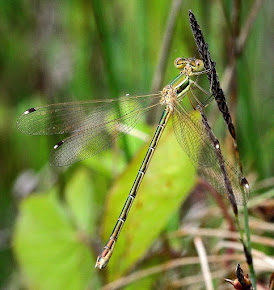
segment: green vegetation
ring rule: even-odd
[[[197,251],[200,237],[205,247],[214,287],[221,290],[225,278],[234,279],[235,266],[240,262],[244,272],[248,272],[240,243],[230,239],[232,234],[226,231],[235,229],[234,218],[228,202],[215,196],[207,185],[198,178],[188,158],[176,141],[171,124],[163,135],[109,264],[102,272],[94,268],[97,255],[108,238],[137,173],[160,113],[156,112],[142,119],[136,129],[147,137],[143,140],[136,134],[130,135],[100,154],[66,168],[53,168],[47,163],[51,148],[65,136],[29,136],[21,134],[16,128],[16,122],[22,112],[32,107],[53,103],[94,99],[116,98],[128,93],[132,95],[150,93],[162,49],[165,31],[170,19],[171,1],[120,0],[116,1],[33,1],[13,0],[0,2],[0,157],[0,193],[0,287],[14,289],[100,289],[105,285],[120,278],[118,286],[133,289],[175,288],[196,289],[205,284]],[[273,1],[265,0],[255,14],[253,26],[247,31],[245,45],[239,55],[233,55],[232,50],[235,46],[230,35],[240,36],[253,8],[253,1],[211,1],[197,0],[192,2],[182,1],[176,20],[165,65],[161,71],[163,78],[161,88],[178,74],[173,65],[174,59],[181,56],[192,57],[196,50],[188,19],[188,9],[193,11],[203,31],[228,101],[237,131],[239,150],[245,174],[251,186],[251,195],[248,207],[252,246],[262,254],[253,254],[257,282],[267,286],[272,268],[268,258],[273,250],[273,209],[273,152],[274,142],[273,119],[273,58],[272,54]],[[215,102],[206,111],[213,129],[221,143],[224,154],[233,160],[232,142]],[[201,77],[199,81],[202,87],[210,89],[206,77]],[[228,81],[229,69],[235,68]],[[240,211],[240,220],[243,225],[243,216]]]

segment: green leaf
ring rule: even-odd
[[[93,199],[94,195],[94,191],[92,187],[92,183],[90,181],[91,177],[89,176],[88,171],[81,167],[72,177],[68,183],[66,187],[66,200],[70,208],[78,228],[88,233],[94,232],[94,223],[91,221],[94,221],[96,217],[96,210],[91,206],[95,207],[95,203]]]
[[[108,266],[111,279],[121,275],[131,267],[142,257],[162,231],[175,211],[186,197],[193,187],[195,183],[195,171],[187,155],[183,151],[176,140],[172,128],[167,128],[162,137],[156,150],[134,203],[123,230],[116,245],[116,248]],[[113,186],[108,197],[104,218],[103,231],[104,240],[107,240],[119,215],[125,200],[145,155],[148,145],[147,143],[144,147],[129,165],[125,172],[120,176]]]
[[[26,287],[30,289],[85,289],[90,281],[93,269],[91,253],[86,245],[82,242],[79,234],[73,226],[68,215],[64,208],[60,205],[54,191],[49,194],[31,196],[23,201],[20,205],[20,214],[17,221],[13,238],[13,243],[15,255],[20,265]]]

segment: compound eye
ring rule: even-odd
[[[184,58],[177,58],[176,60],[175,58],[174,65],[175,67],[179,69],[185,68],[183,67],[187,64],[186,63]]]
[[[200,71],[202,71],[204,69],[204,65],[202,60],[197,59],[195,62],[195,70]]]

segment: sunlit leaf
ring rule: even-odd
[[[155,152],[148,170],[141,186],[123,230],[117,243],[116,248],[108,266],[108,269],[112,278],[120,275],[130,268],[143,256],[166,225],[172,215],[186,197],[193,187],[195,182],[195,171],[189,159],[177,142],[171,128],[168,128],[164,133]],[[104,217],[103,234],[104,239],[107,240],[118,217],[124,202],[141,164],[148,146],[147,144],[139,153],[130,164],[126,170],[118,179],[112,188],[108,198]]]
[[[74,218],[77,224],[77,228],[86,231],[84,232],[92,233],[94,230],[92,221],[96,218],[96,214],[95,203],[93,200],[94,195],[94,191],[92,187],[92,183],[90,181],[90,177],[87,170],[81,169],[75,173],[69,181],[66,187],[66,200],[70,208]]]
[[[22,202],[19,209],[20,213],[16,224],[13,238],[14,250],[22,272],[25,284],[28,289],[85,289],[90,282],[92,276],[93,266],[91,262],[92,258],[90,251],[86,245],[82,242],[81,236],[74,227],[68,214],[60,204],[55,194],[51,194],[37,195],[29,197]]]

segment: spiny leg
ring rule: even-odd
[[[187,91],[187,95],[189,100],[191,104],[193,109],[196,110],[196,108],[192,101],[190,96],[188,92]],[[195,96],[194,98],[196,99]],[[192,94],[193,96],[193,93]]]
[[[200,86],[198,85],[196,81],[195,82],[191,80],[190,81],[192,85],[192,86],[197,88],[206,95],[209,96],[206,100],[206,101],[202,103],[195,95],[190,87],[190,93],[191,93],[193,97],[200,106],[204,108],[210,104],[214,98],[213,99],[211,94],[210,96],[210,93],[205,90]]]
[[[189,92],[188,94],[187,92],[187,94],[190,102],[194,110],[196,110],[197,106],[194,105],[192,101],[190,95],[189,97],[189,93],[190,93],[195,100],[198,104],[198,106],[201,105],[199,106],[203,106],[203,105],[195,95],[191,89],[190,87]]]

